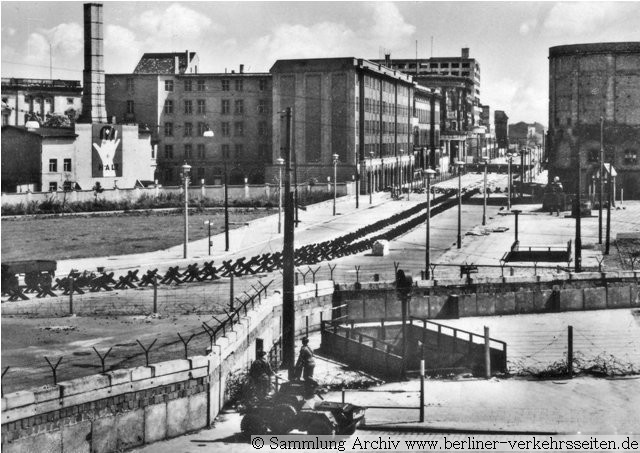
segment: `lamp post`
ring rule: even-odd
[[[430,181],[432,176],[437,173],[429,167],[425,172],[427,180],[427,208],[426,231],[426,240],[425,263],[425,278],[428,279],[430,278],[430,210],[431,198]]]
[[[210,257],[211,253],[212,244],[211,237],[211,226],[213,222],[210,220],[205,220],[204,223],[204,225],[208,226],[208,254]]]
[[[481,160],[483,160],[484,166],[484,182],[483,187],[484,185],[483,192],[483,208],[482,225],[485,226],[486,224],[486,218],[487,196],[487,177],[488,163],[488,159],[489,158],[485,157]]]
[[[181,167],[183,172],[184,190],[184,237],[183,258],[186,259],[188,255],[188,194],[189,176],[189,172],[192,167],[185,162],[184,165]]]
[[[461,177],[462,167],[464,166],[464,162],[460,161],[457,161],[456,164],[458,172],[458,215],[457,238],[457,248],[460,249],[461,247],[461,189]]]
[[[333,216],[337,215],[336,214],[336,205],[337,183],[337,164],[339,160],[339,156],[337,154],[333,154],[332,157],[333,161],[334,173],[333,180],[334,178],[333,185]]]
[[[373,164],[372,164],[374,153],[375,152],[371,151],[369,153],[370,160],[369,173],[369,198],[370,206],[372,203],[373,183]]]
[[[511,164],[512,154],[510,153],[506,153],[505,156],[507,158],[508,170],[507,193],[508,209],[509,211],[511,207]]]
[[[225,243],[225,251],[229,251],[229,219],[228,198],[228,194],[227,165],[225,156],[222,156],[223,160],[224,174],[224,221]],[[202,135],[207,138],[214,138],[214,132],[207,125],[205,130]]]
[[[277,158],[276,161],[279,170],[278,187],[278,195],[279,199],[278,204],[278,234],[282,233],[281,232],[281,224],[282,202],[282,168],[284,164],[284,158]]]

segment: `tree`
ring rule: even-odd
[[[53,113],[55,114],[48,115],[44,122],[43,127],[56,128],[71,128],[71,123],[70,119],[67,115],[59,114]]]

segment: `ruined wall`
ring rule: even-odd
[[[613,164],[618,173],[616,181],[618,199],[622,187],[626,198],[640,198],[640,43],[636,42],[585,44],[551,47],[549,56],[549,178],[560,177],[566,191],[576,193],[578,158],[581,169],[580,184],[584,193],[591,177],[599,168],[600,143],[602,138],[605,162]],[[601,135],[601,117],[603,122]]]

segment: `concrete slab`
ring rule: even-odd
[[[64,446],[64,451],[83,453],[87,453],[91,452],[92,424],[90,420],[85,420],[78,423],[67,425],[63,425],[61,429],[62,433],[62,442]]]
[[[145,413],[144,409],[138,409],[127,412],[124,412],[118,415],[116,421],[115,431],[117,431],[118,441],[118,449],[119,451],[131,449],[132,448],[143,444],[144,440],[145,426],[144,427],[145,417],[144,418]]]
[[[164,403],[147,406],[144,409],[144,433],[145,443],[155,442],[167,438],[167,405]]]

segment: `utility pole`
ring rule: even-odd
[[[608,179],[608,202],[607,209],[606,232],[606,236],[605,255],[609,255],[610,249],[610,241],[611,219],[611,207],[613,199],[612,194],[613,191],[612,188],[613,170],[612,163],[610,163]]]
[[[575,235],[576,233],[575,242],[575,272],[577,273],[581,272],[581,253],[582,249],[581,240],[581,183],[581,167],[580,156],[576,150],[577,161],[578,159],[577,168],[577,180],[576,203],[576,228]]]
[[[602,236],[603,206],[604,170],[604,160],[603,137],[603,132],[604,118],[600,116],[600,151],[599,168],[600,166],[599,175],[599,207],[598,232],[599,244],[602,244]]]
[[[285,196],[283,262],[283,301],[282,324],[282,366],[288,370],[288,378],[291,382],[294,378],[295,354],[295,317],[294,292],[294,194],[291,190],[292,169],[291,164],[291,108],[287,107],[285,111],[286,130],[285,145]]]

